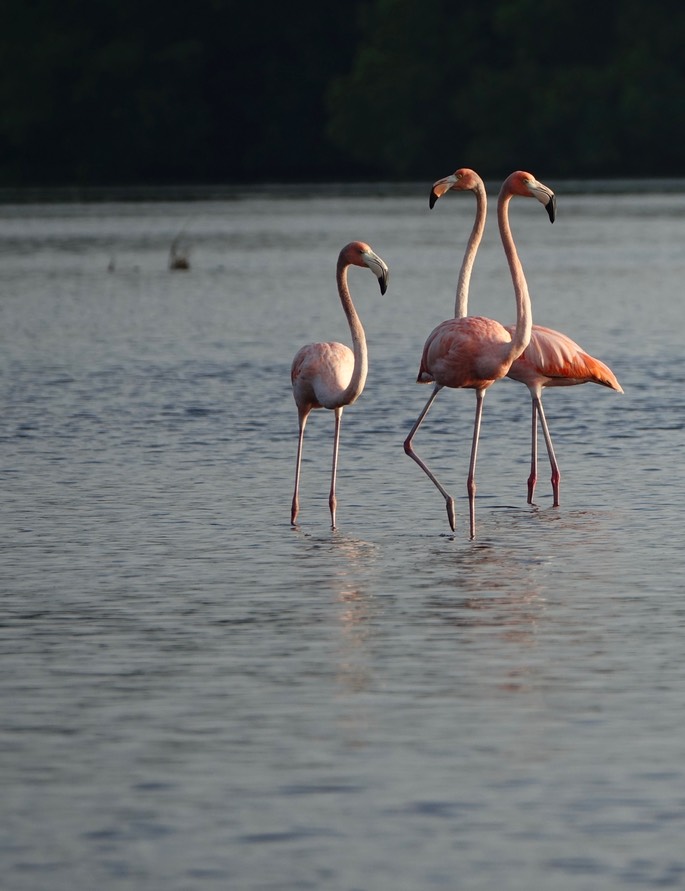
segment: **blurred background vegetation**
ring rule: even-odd
[[[474,166],[486,176],[504,175],[519,166],[544,177],[676,177],[685,175],[685,4],[671,0],[349,0],[345,4],[294,0],[196,0],[188,5],[145,0],[4,0],[0,47],[0,186],[161,184],[432,179],[462,165]]]

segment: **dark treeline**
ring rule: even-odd
[[[93,185],[433,178],[459,165],[471,165],[490,176],[523,166],[543,176],[685,176],[685,5],[679,0],[450,0],[350,0],[346,3],[198,0],[189,5],[150,0],[5,0],[0,46],[0,185]]]

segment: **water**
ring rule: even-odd
[[[528,275],[536,321],[562,329],[614,368],[625,395],[590,385],[546,393],[545,403],[562,470],[561,508],[553,509],[544,449],[536,508],[527,506],[529,400],[525,387],[502,381],[487,394],[478,475],[478,537],[469,542],[465,483],[475,398],[471,392],[441,392],[415,444],[457,499],[458,527],[451,535],[441,496],[401,447],[429,392],[414,382],[423,340],[436,323],[451,315],[457,266],[474,210],[472,195],[449,195],[429,213],[426,190],[397,194],[256,195],[228,201],[0,206],[2,557],[2,885],[8,891],[333,889],[339,891],[685,888],[685,693],[682,514],[685,491],[682,339],[685,209],[682,193],[567,194],[555,182],[559,215],[553,227],[536,201],[512,204],[512,225]],[[352,269],[349,282],[370,343],[370,372],[364,396],[343,415],[337,532],[330,532],[327,501],[332,430],[331,412],[312,414],[305,443],[300,531],[289,529],[297,420],[289,385],[289,362],[301,344],[318,339],[350,340],[333,284],[337,251],[352,238],[366,239],[391,267],[391,286],[383,298],[371,273]],[[512,293],[492,217],[471,286],[473,311],[513,321]],[[190,272],[166,269],[170,243],[180,232],[192,248]]]

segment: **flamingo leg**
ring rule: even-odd
[[[484,390],[476,390],[476,408],[469,472],[467,480],[467,490],[469,499],[470,521],[470,538],[472,541],[475,537],[475,500],[476,490],[475,475],[477,454],[482,414],[484,395]]]
[[[339,447],[340,427],[343,409],[342,407],[335,408],[335,427],[332,466],[331,483],[329,498],[329,505],[331,516],[331,529],[336,530],[336,513],[337,501],[335,492]]]
[[[528,488],[528,492],[527,503],[533,504],[534,493],[537,479],[537,404],[535,395],[531,393],[532,415],[531,452],[530,474],[527,482]]]
[[[304,433],[308,416],[308,412],[299,412],[299,432],[296,465],[295,484],[291,510],[291,525],[295,527],[297,516],[299,512],[299,489],[301,465],[301,461],[303,446]]]
[[[454,498],[448,493],[425,463],[414,450],[412,446],[412,441],[421,424],[442,387],[441,385],[436,384],[432,393],[411,430],[404,443],[404,449],[406,454],[416,462],[431,480],[441,493],[445,499],[448,519],[452,531],[455,531],[455,521],[456,519]]]
[[[559,466],[555,455],[551,437],[546,420],[542,403],[541,396],[537,395],[535,399],[539,416],[548,453],[552,473],[551,478],[553,493],[553,506],[558,507],[560,503],[559,499],[560,481],[561,476]]]

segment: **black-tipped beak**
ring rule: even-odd
[[[381,293],[383,296],[387,290],[389,278],[389,270],[384,270],[378,279]]]
[[[556,196],[552,195],[549,202],[546,205],[546,209],[551,223],[554,223],[556,215]]]
[[[434,182],[430,192],[429,203],[430,210],[432,209],[440,197],[443,195],[453,187],[457,181],[457,180],[454,174]]]

